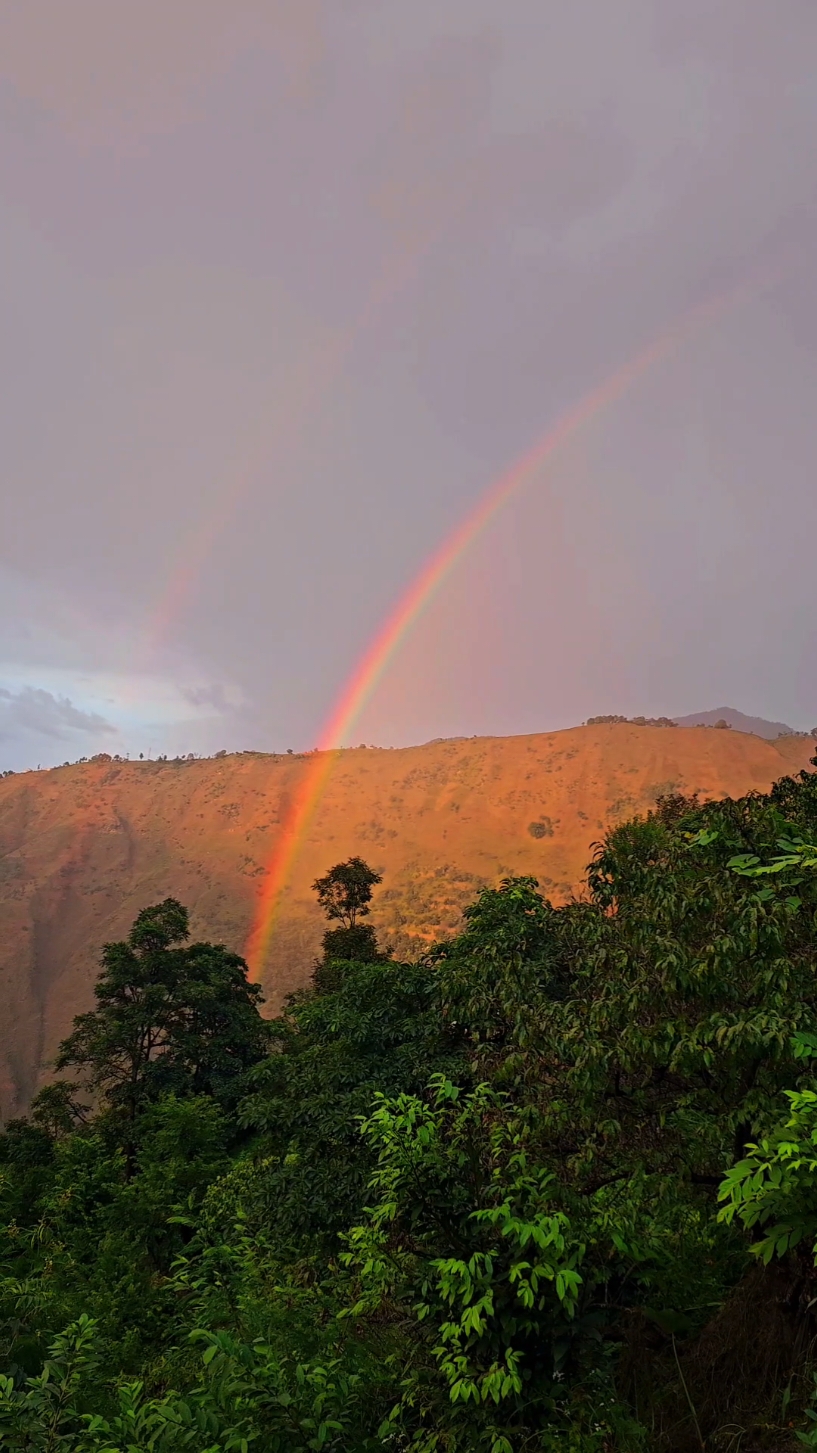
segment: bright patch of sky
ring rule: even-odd
[[[187,666],[168,673],[125,668],[125,663],[138,657],[138,642],[80,612],[67,594],[36,586],[14,571],[0,572],[0,770],[52,765],[100,751],[133,755],[163,752],[210,752],[219,748],[225,729],[244,703],[240,689],[211,680]]]

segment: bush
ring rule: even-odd
[[[551,819],[543,816],[540,820],[530,823],[527,830],[530,836],[536,839],[542,839],[546,837],[552,837],[554,832],[553,825]]]

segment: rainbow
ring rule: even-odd
[[[618,400],[640,378],[696,330],[749,293],[747,284],[698,305],[594,389],[550,428],[538,442],[486,490],[472,512],[444,541],[416,576],[355,667],[322,730],[315,753],[309,762],[268,865],[245,953],[252,979],[260,979],[271,943],[277,908],[341,747],[402,641],[434,598],[440,586],[487,525],[522,485],[604,408]]]
[[[194,593],[216,544],[261,474],[266,459],[286,459],[289,450],[294,455],[304,437],[309,416],[343,376],[344,369],[360,337],[375,326],[387,305],[407,286],[437,236],[439,229],[412,239],[412,243],[386,259],[383,268],[371,284],[357,319],[294,370],[284,398],[280,400],[277,411],[278,425],[270,432],[265,419],[259,426],[257,440],[229,476],[229,489],[221,493],[183,544],[167,576],[166,584],[146,623],[139,660],[145,668]]]

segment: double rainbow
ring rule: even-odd
[[[743,286],[698,305],[617,370],[551,427],[538,443],[487,489],[472,512],[449,536],[425,564],[371,642],[347,682],[321,732],[316,751],[305,772],[267,867],[245,953],[253,980],[262,976],[274,930],[277,911],[303,842],[313,820],[338,753],[396,651],[444,581],[483,530],[523,484],[604,408],[621,398],[634,383],[683,342],[692,333],[755,290]]]

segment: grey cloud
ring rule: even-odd
[[[230,711],[230,704],[225,687],[218,683],[213,685],[200,687],[180,687],[180,694],[193,706],[198,708],[209,707],[221,714]]]
[[[99,714],[78,709],[68,698],[55,696],[49,691],[39,688],[26,687],[15,693],[0,687],[0,738],[7,740],[32,732],[51,739],[68,739],[76,735],[116,734],[116,728]]]
[[[145,0],[134,39],[104,4],[16,6],[0,62],[10,81],[0,87],[0,435],[6,492],[0,559],[25,574],[28,590],[1,594],[0,657],[29,667],[123,670],[214,683],[187,696],[197,732],[220,732],[218,746],[310,745],[357,658],[427,557],[488,488],[564,414],[698,302],[766,269],[781,280],[696,332],[528,481],[444,585],[383,678],[356,739],[401,741],[488,730],[528,730],[604,712],[682,714],[722,702],[798,725],[817,716],[817,578],[811,566],[817,368],[815,0],[413,0],[410,4]],[[143,745],[167,750],[170,727]]]
[[[373,195],[375,205],[407,241],[426,235],[441,240],[453,227],[459,237],[466,228],[485,245],[492,234],[517,224],[538,224],[559,235],[584,214],[599,210],[623,189],[634,163],[633,144],[616,126],[604,101],[576,115],[542,117],[535,130],[497,129],[492,108],[503,51],[498,33],[486,30],[475,35],[437,38],[418,56],[395,88],[393,129],[389,128],[381,162],[385,176]]]
[[[16,6],[3,6],[0,16],[0,72],[22,93],[57,113],[84,141],[103,146],[162,132],[188,120],[197,93],[207,80],[228,70],[242,54],[259,47],[267,50],[281,66],[291,90],[301,89],[322,57],[322,40],[318,23],[320,0],[272,0],[260,6],[253,0],[232,0],[227,10],[219,0],[141,0],[139,10],[123,26],[122,17],[103,0],[74,0],[70,15],[61,3],[46,5],[38,16]]]

